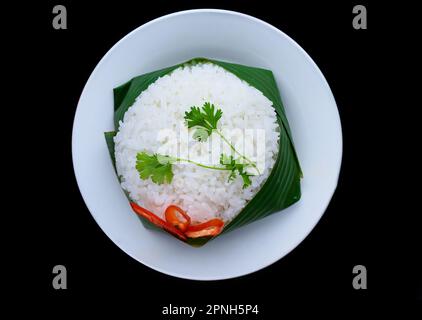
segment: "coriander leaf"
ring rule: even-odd
[[[228,169],[232,169],[235,165],[236,164],[234,159],[232,155],[228,156],[224,154],[221,154],[220,157],[220,164],[225,166]]]
[[[197,126],[204,126],[204,118],[199,107],[192,106],[189,112],[186,111],[185,114],[184,119],[186,120],[188,128],[191,128]]]
[[[205,121],[209,124],[212,129],[217,129],[217,124],[219,120],[222,116],[222,110],[220,109],[215,110],[215,109],[214,105],[209,103],[210,102],[205,102],[202,109],[206,116]]]
[[[240,176],[242,177],[244,185],[243,183],[243,189],[244,189],[250,186],[252,182],[251,183],[250,175],[246,173],[241,173]]]
[[[145,152],[141,152],[137,154],[136,168],[139,173],[141,179],[145,180],[149,178],[156,184],[171,183],[173,176],[171,160],[169,160],[173,158],[170,157],[158,155],[157,154],[151,155]]]
[[[228,180],[228,182],[230,182],[234,180],[236,178],[237,174],[235,170],[232,170],[229,175]]]
[[[169,163],[171,164],[177,161],[177,159],[173,157],[165,155],[157,154],[156,153],[157,159],[159,163],[164,165]]]
[[[243,189],[244,189],[250,186],[251,184],[252,183],[250,178],[251,174],[248,174],[245,169],[248,166],[246,165],[240,164],[236,164],[236,167],[240,176],[242,177],[243,181]]]
[[[228,177],[228,182],[232,181],[237,177],[235,176],[240,175],[242,177],[243,181],[243,187],[244,189],[250,186],[251,185],[251,181],[250,177],[251,175],[246,172],[245,169],[248,165],[247,164],[237,163],[235,159],[234,159],[232,155],[228,156],[224,154],[220,154],[220,164],[224,166],[227,170],[231,170],[231,171]]]
[[[201,108],[195,106],[191,107],[190,111],[185,112],[184,118],[186,122],[188,128],[198,127],[198,130],[194,134],[194,139],[201,141],[205,141],[207,137],[212,134],[212,130],[216,130],[218,121],[221,119],[223,113],[220,108],[216,110],[214,105],[206,101]]]
[[[236,177],[237,176],[236,167],[236,163],[232,155],[230,155],[230,157],[224,154],[221,154],[220,157],[220,164],[224,166],[226,169],[231,171],[228,177],[228,182],[229,182],[233,181]]]
[[[207,139],[209,135],[207,130],[203,128],[200,128],[196,129],[193,135],[193,138],[201,142],[205,142]]]

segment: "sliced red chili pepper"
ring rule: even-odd
[[[186,214],[186,212],[179,207],[175,205],[171,205],[166,209],[165,214],[166,221],[183,232],[186,231],[190,224],[191,220],[190,216]]]
[[[186,236],[190,238],[195,238],[207,236],[214,236],[218,235],[221,231],[223,226],[224,226],[224,222],[220,219],[215,218],[201,224],[193,225],[189,226],[186,232],[185,233]]]
[[[156,215],[148,210],[140,206],[133,202],[130,202],[130,204],[135,213],[143,217],[155,225],[178,237],[183,240],[187,239],[185,235],[179,230]]]

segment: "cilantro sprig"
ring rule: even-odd
[[[229,182],[234,180],[237,176],[238,174],[243,180],[243,190],[251,185],[251,180],[250,178],[251,174],[247,173],[246,168],[249,165],[245,164],[236,162],[236,161],[232,155],[228,156],[224,154],[221,154],[220,159],[220,164],[224,166],[227,170],[230,170],[230,173],[228,179]]]
[[[214,132],[219,135],[224,142],[229,145],[232,151],[244,160],[256,170],[259,175],[260,172],[256,164],[244,155],[240,153],[226,137],[222,133],[218,128],[218,122],[221,118],[223,114],[222,110],[217,108],[209,102],[205,102],[201,108],[194,106],[188,111],[185,112],[184,118],[186,122],[187,127],[196,129],[193,134],[193,138],[199,141],[206,141],[209,136]]]
[[[209,102],[205,102],[201,108],[194,106],[188,111],[184,113],[187,127],[196,129],[192,137],[199,141],[206,141],[209,136],[214,132],[218,134],[224,142],[228,144],[232,150],[232,154],[236,154],[239,156],[237,160],[232,155],[228,156],[222,153],[220,157],[220,166],[214,166],[206,165],[187,159],[177,158],[159,154],[149,154],[145,152],[139,152],[136,157],[136,168],[141,179],[145,180],[150,178],[155,184],[171,183],[174,175],[173,170],[173,165],[177,162],[184,162],[193,164],[208,169],[229,171],[228,182],[232,181],[239,175],[243,181],[243,188],[248,188],[251,184],[250,175],[246,169],[251,166],[256,170],[258,174],[260,173],[255,163],[237,151],[227,138],[221,132],[218,128],[218,122],[221,118],[223,114],[222,110],[217,108]]]
[[[168,157],[156,154],[150,155],[145,152],[141,152],[137,154],[136,161],[136,168],[139,173],[141,179],[145,180],[149,178],[156,184],[171,183],[173,177],[172,162],[170,157]]]
[[[185,117],[186,123],[188,128],[196,128],[193,137],[199,141],[205,141],[212,134],[213,130],[217,130],[217,124],[223,114],[220,108],[216,110],[214,105],[206,101],[201,108],[195,106],[191,107],[190,111],[185,112]]]
[[[220,164],[223,165],[219,167],[201,164],[192,160],[179,158],[158,154],[149,154],[145,152],[139,152],[136,157],[136,168],[141,179],[146,180],[150,178],[155,184],[171,183],[174,175],[173,170],[173,165],[177,162],[184,162],[193,164],[208,169],[229,171],[228,182],[233,181],[238,175],[242,177],[243,181],[243,188],[246,188],[251,185],[250,175],[245,170],[247,165],[236,162],[232,156],[228,157],[222,154],[220,157]]]

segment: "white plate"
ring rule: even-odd
[[[336,187],[341,163],[342,151],[342,134],[338,111],[331,91],[324,77],[316,65],[301,47],[284,33],[270,25],[251,16],[229,11],[206,9],[179,12],[156,19],[136,29],[113,46],[97,65],[82,92],[75,116],[72,141],[73,164],[78,184],[86,205],[101,228],[114,243],[130,256],[153,269],[177,277],[201,280],[213,280],[237,277],[259,270],[277,261],[296,247],[311,231],[324,213]],[[281,93],[291,127],[296,148],[304,174],[302,182],[302,197],[299,202],[287,209],[224,235],[199,248],[193,248],[164,233],[146,230],[131,210],[115,175],[102,132],[113,130],[113,100],[112,89],[138,75],[182,62],[194,57],[205,57],[270,69],[274,74]]]

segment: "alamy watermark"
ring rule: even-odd
[[[52,284],[53,288],[57,290],[62,289],[67,289],[67,270],[65,266],[63,265],[56,265],[55,267],[54,265],[52,272],[54,276],[52,282]]]
[[[57,30],[63,29],[67,29],[67,8],[63,5],[54,5],[52,12],[54,14],[53,18],[52,23],[53,28]],[[353,17],[352,24],[353,28],[357,30],[362,29],[367,29],[367,8],[363,5],[355,5],[352,10],[352,12],[355,16]]]
[[[367,270],[365,266],[363,265],[355,265],[352,271],[355,275],[353,279],[352,284],[353,288],[357,290],[363,289],[367,289]]]
[[[67,29],[67,10],[65,6],[63,5],[57,5],[53,7],[52,12],[54,16],[53,15],[52,25],[54,29],[58,30],[63,29]]]
[[[266,133],[265,129],[244,129],[238,128],[217,130],[213,130],[211,135],[198,141],[198,137],[195,136],[196,132],[189,132],[188,128],[181,122],[177,129],[169,128],[159,130],[156,137],[159,147],[156,153],[165,157],[161,157],[162,161],[167,163],[169,156],[173,163],[188,165],[194,163],[199,163],[203,165],[213,166],[223,164],[227,164],[231,158],[236,159],[236,163],[242,164],[246,164],[250,161],[254,163],[254,166],[249,167],[250,174],[255,175],[262,173],[265,168],[266,154]]]
[[[353,28],[357,30],[362,29],[367,29],[367,10],[365,6],[363,5],[355,5],[352,11],[355,15],[352,21],[352,24]]]

